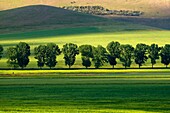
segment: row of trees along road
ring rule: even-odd
[[[37,66],[41,68],[45,66],[45,65],[51,68],[56,66],[57,62],[56,57],[62,53],[64,54],[65,65],[66,65],[70,68],[74,64],[76,60],[76,54],[77,56],[80,52],[81,53],[82,65],[86,67],[87,68],[91,66],[93,61],[95,68],[99,68],[105,64],[106,63],[110,63],[110,65],[114,68],[117,63],[117,59],[119,59],[122,63],[122,64],[125,68],[130,67],[133,61],[133,59],[137,65],[138,63],[139,68],[144,64],[145,64],[148,59],[150,59],[153,68],[154,64],[156,64],[156,60],[158,60],[161,56],[161,61],[164,65],[168,66],[170,62],[170,44],[166,44],[164,47],[160,47],[156,44],[152,44],[151,46],[141,43],[137,44],[135,48],[131,45],[128,44],[122,45],[118,42],[111,41],[105,49],[103,46],[99,45],[95,47],[91,45],[82,45],[78,47],[77,45],[72,43],[68,43],[64,45],[63,46],[62,50],[60,50],[59,46],[53,43],[49,43],[46,45],[38,45],[40,46],[34,48],[34,51],[35,59],[37,59]],[[23,42],[18,43],[15,47],[11,47],[7,48],[6,52],[6,56],[8,59],[7,63],[9,67],[18,68],[16,67],[21,67],[22,69],[28,65],[29,61],[29,56],[31,55],[30,51],[30,47],[28,43]],[[3,48],[0,44],[0,58],[2,58],[3,52]]]

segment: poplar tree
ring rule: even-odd
[[[74,65],[76,59],[76,55],[80,54],[79,53],[79,50],[77,45],[72,43],[65,43],[67,44],[63,45],[62,51],[64,55],[65,63],[66,66],[67,64],[69,67],[70,69],[72,65]]]
[[[135,50],[134,51],[134,55],[135,63],[139,65],[139,68],[146,62],[148,58],[147,55],[148,46],[145,44],[139,43],[141,44],[137,44]]]
[[[148,51],[148,57],[151,59],[152,69],[155,63],[156,65],[156,60],[159,59],[159,53],[161,49],[160,46],[159,48],[157,44],[151,44],[151,46],[149,46]]]
[[[87,68],[91,66],[91,60],[90,60],[93,56],[92,50],[92,46],[90,45],[81,45],[79,48],[80,54],[81,52],[82,65],[86,67]]]
[[[109,53],[108,56],[108,60],[110,64],[111,66],[112,64],[113,69],[114,67],[117,63],[116,59],[120,57],[120,51],[121,53],[120,47],[120,43],[119,42],[115,42],[114,41],[110,42],[107,46],[107,49]]]
[[[108,62],[107,55],[108,57],[108,54],[105,48],[100,45],[96,46],[98,47],[93,47],[93,56],[92,60],[94,64],[95,68],[97,68],[97,69],[102,66],[104,65],[104,63]]]
[[[16,44],[17,56],[17,60],[19,67],[23,68],[22,69],[28,65],[29,61],[29,57],[31,53],[30,52],[30,48],[29,44],[28,44],[24,42],[20,42],[17,46]]]
[[[126,68],[131,66],[132,62],[132,58],[134,53],[134,49],[131,45],[127,44],[125,45],[121,45],[121,50],[120,57],[120,61],[121,61],[123,66]]]
[[[55,67],[57,63],[56,56],[61,54],[61,49],[60,51],[59,46],[53,43],[48,43],[46,47],[45,60],[45,62],[46,66],[50,67],[50,69],[53,67]]]
[[[166,64],[166,69],[170,63],[170,44],[166,44],[161,50],[160,57],[161,55],[161,64],[162,62],[165,66]]]

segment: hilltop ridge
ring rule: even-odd
[[[1,0],[0,3],[0,10],[4,10],[11,9],[15,8],[20,7],[31,5],[39,5],[39,4],[43,5],[47,5],[59,7],[64,6],[83,6],[87,5],[91,6],[98,5],[102,6],[106,8],[118,10],[138,10],[146,13],[143,15],[146,17],[170,17],[170,0],[113,0],[75,0],[54,0],[19,0],[15,1],[11,0]]]

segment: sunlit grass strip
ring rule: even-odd
[[[37,113],[48,112],[57,113],[55,112],[66,113],[74,113],[72,112],[77,113],[77,112],[80,113],[88,113],[86,112],[91,113],[107,113],[105,112],[110,113],[156,113],[154,112],[147,111],[137,110],[128,110],[124,109],[126,110],[118,109],[100,109],[102,110],[94,109],[89,109],[91,108],[87,109],[80,109],[72,107],[57,107],[59,108],[55,107],[57,108],[43,109],[44,110],[40,109],[36,109],[38,108],[33,109],[23,108],[25,109],[19,108],[11,108],[8,112],[8,109],[4,109],[4,110],[6,113],[19,112],[26,112]]]
[[[92,69],[84,70],[86,69],[82,70],[84,69],[80,70],[0,70],[0,74],[2,75],[3,74],[47,74],[60,73],[64,73],[62,74],[67,73],[88,73],[86,74],[91,73],[100,73],[98,74],[103,73],[143,73],[147,72],[148,73],[150,72],[155,73],[159,72],[163,73],[161,72],[169,73],[170,75],[170,69],[112,69],[114,70],[108,69]]]

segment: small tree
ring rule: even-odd
[[[142,67],[142,63],[143,64],[147,61],[148,57],[146,56],[148,48],[149,47],[145,44],[139,43],[141,44],[137,44],[135,49],[134,52],[135,63],[139,65],[139,69],[140,67],[141,65]]]
[[[16,46],[17,52],[17,58],[18,64],[22,69],[28,65],[29,61],[30,51],[30,47],[27,43],[23,42],[21,42]]]
[[[1,44],[0,46],[0,60],[2,58],[3,50],[3,46]]]
[[[107,50],[109,51],[108,57],[108,60],[111,66],[112,65],[114,69],[114,67],[117,63],[116,60],[117,57],[118,59],[120,56],[120,51],[121,53],[120,47],[120,43],[119,42],[113,42],[115,41],[110,42],[107,46]]]
[[[123,66],[125,66],[125,68],[130,67],[132,62],[132,58],[134,51],[134,49],[131,45],[127,44],[125,45],[121,45],[121,49],[120,58],[121,63],[122,61]]]
[[[161,63],[164,63],[162,64],[166,65],[166,69],[170,62],[170,44],[166,44],[161,50],[161,54],[160,52],[161,58]]]
[[[86,67],[87,68],[91,66],[91,63],[90,58],[94,57],[93,56],[92,50],[92,46],[90,45],[81,45],[79,48],[80,54],[81,52],[82,60],[82,65]]]
[[[44,67],[45,63],[46,53],[46,48],[48,48],[44,45],[40,45],[40,46],[34,48],[35,59],[39,60],[37,62],[37,66],[41,68]]]
[[[152,69],[155,63],[156,65],[156,60],[159,59],[159,53],[161,49],[160,46],[159,48],[157,44],[151,44],[151,46],[149,46],[148,51],[148,57],[151,59]]]
[[[48,43],[50,44],[47,44],[46,48],[46,52],[45,56],[46,54],[45,58],[45,62],[46,66],[50,67],[50,69],[53,67],[55,67],[57,63],[56,58],[56,56],[61,54],[61,52],[58,46],[59,45],[57,45],[53,43]]]
[[[8,59],[7,63],[9,67],[11,67],[15,68],[19,67],[17,59],[17,49],[15,47],[11,47],[7,49],[6,54],[6,55]]]
[[[70,69],[72,65],[74,65],[76,59],[76,55],[80,54],[79,53],[79,50],[77,45],[72,43],[68,43],[64,45],[63,44],[63,48],[62,51],[64,55],[65,62],[66,63],[64,64],[69,66]]]
[[[108,62],[107,55],[108,57],[108,54],[105,48],[100,45],[96,46],[98,47],[93,47],[93,56],[92,60],[94,63],[95,68],[98,68],[104,65],[105,62]]]

